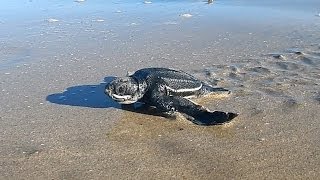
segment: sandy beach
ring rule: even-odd
[[[320,4],[317,0],[293,1],[288,0],[261,2],[250,0],[218,0],[208,4],[204,1],[123,1],[119,0],[106,2],[101,0],[69,1],[56,0],[48,2],[16,0],[0,4],[0,179],[318,179],[320,175],[320,24]],[[230,89],[232,93],[231,97],[198,99],[197,102],[213,110],[236,112],[240,115],[227,125],[206,127],[193,124],[180,115],[174,120],[156,116],[127,111],[104,94],[104,86],[114,77],[126,75],[127,71],[134,71],[146,67],[165,67],[183,70],[206,82]]]

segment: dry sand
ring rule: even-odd
[[[22,5],[34,7],[32,3],[38,3],[35,13],[15,21],[3,11],[0,17],[1,26],[0,53],[0,179],[317,179],[320,175],[320,93],[319,89],[320,81],[320,19],[311,8],[305,7],[304,11],[275,6],[256,6],[234,5],[218,1],[211,4],[199,1],[184,3],[171,2],[133,3],[111,3],[103,8],[92,2],[43,4],[31,1]],[[222,126],[203,127],[192,124],[180,116],[175,120],[123,110],[103,94],[103,86],[114,76],[120,76],[143,67],[168,67],[184,70],[207,82],[228,88],[233,91],[232,96],[218,99],[201,99],[197,101],[210,109],[241,113],[232,123]],[[192,14],[188,19],[180,14]],[[57,22],[48,22],[47,19],[57,19]],[[73,15],[67,12],[73,8]]]

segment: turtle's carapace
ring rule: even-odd
[[[120,104],[132,104],[136,102],[140,102],[150,106],[155,106],[158,112],[170,113],[177,111],[186,114],[193,123],[200,125],[212,125],[227,123],[238,115],[235,113],[216,111],[211,111],[191,101],[190,98],[194,98],[214,94],[220,95],[223,94],[230,94],[229,90],[219,87],[213,87],[199,80],[193,76],[182,71],[164,68],[145,68],[137,71],[133,74],[127,77],[117,78],[111,82],[106,86],[105,93]]]

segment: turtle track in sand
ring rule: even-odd
[[[233,91],[233,97],[230,99],[239,101],[240,106],[248,106],[245,108],[240,108],[240,111],[246,111],[256,104],[258,109],[267,109],[262,104],[256,101],[265,102],[270,105],[269,108],[273,108],[273,106],[280,107],[281,110],[286,111],[303,105],[307,103],[315,103],[320,104],[319,86],[320,84],[320,45],[317,44],[304,47],[287,49],[280,53],[272,53],[263,55],[249,59],[234,60],[232,65],[213,65],[201,71],[195,71],[196,76],[200,77],[210,84],[215,85],[222,86]],[[224,106],[228,109],[228,101],[224,102],[222,101],[211,105],[219,107]],[[242,103],[247,100],[249,103],[240,104],[239,99],[243,99]]]

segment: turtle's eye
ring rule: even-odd
[[[125,88],[122,86],[120,86],[117,90],[117,94],[122,95],[126,94],[125,93]]]

